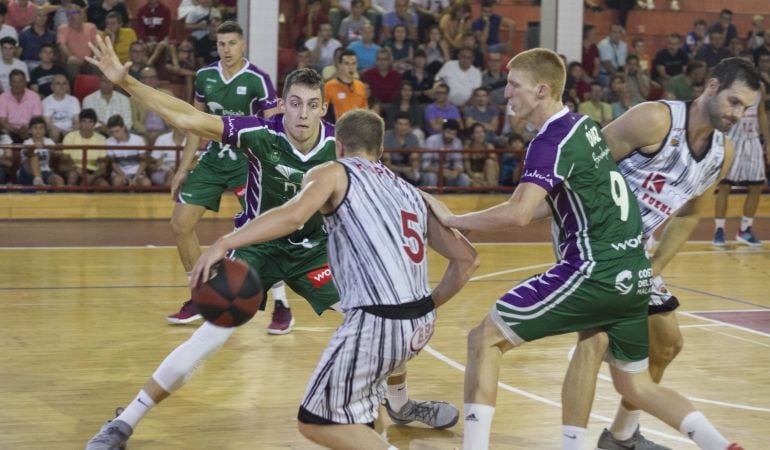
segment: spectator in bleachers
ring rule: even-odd
[[[418,140],[421,145],[424,141],[425,137],[422,129],[424,112],[422,106],[417,102],[412,85],[407,80],[403,80],[395,101],[385,107],[384,114],[386,129],[390,129],[394,127],[396,118],[404,114],[409,117],[409,121],[413,128],[412,133]]]
[[[497,186],[499,179],[500,171],[497,154],[491,151],[495,146],[486,139],[487,132],[482,124],[477,122],[470,127],[468,136],[470,137],[465,141],[465,149],[470,150],[487,150],[487,153],[468,153],[464,155],[464,170],[468,175],[471,181],[471,186],[484,187]]]
[[[21,163],[17,177],[18,184],[40,186],[44,185],[59,186],[64,185],[64,180],[52,170],[51,165],[54,150],[50,148],[56,144],[50,138],[46,137],[46,125],[42,116],[33,116],[28,123],[29,137],[23,141],[23,145],[28,145],[32,147],[21,150]]]
[[[133,28],[124,27],[122,16],[118,11],[110,11],[105,18],[105,26],[102,35],[110,37],[114,49],[121,63],[126,63],[129,59],[129,51],[131,44],[137,40],[137,36]]]
[[[310,64],[310,51],[303,45],[294,49],[295,53],[295,62],[297,63],[290,67],[286,67],[284,71],[279,75],[280,79],[284,79],[289,74],[295,70],[302,68],[312,68]]]
[[[580,62],[574,61],[568,65],[567,76],[565,87],[565,92],[569,92],[571,98],[577,99],[577,104],[584,100],[586,95],[590,89],[590,85],[585,81],[583,68]]]
[[[405,37],[415,42],[418,38],[418,17],[416,13],[410,9],[410,0],[395,0],[394,6],[394,10],[383,15],[382,20],[381,38],[383,41],[392,37],[394,29],[397,25],[403,25],[408,35]]]
[[[585,77],[585,81],[588,82],[595,80],[598,76],[601,66],[598,48],[596,44],[596,28],[592,25],[584,25],[583,28],[582,51],[581,64],[582,65]]]
[[[421,147],[420,141],[412,132],[414,128],[409,113],[403,112],[398,112],[393,119],[393,125],[384,132],[383,147],[388,150],[403,150],[383,153],[382,158],[383,163],[395,173],[408,182],[413,185],[417,185],[420,179],[420,154],[409,150]]]
[[[105,141],[108,147],[107,156],[111,163],[111,185],[116,186],[150,186],[151,182],[146,172],[148,160],[148,154],[147,150],[131,149],[122,150],[119,148],[128,146],[135,147],[147,145],[141,136],[129,132],[126,124],[121,116],[116,114],[108,118],[107,125],[110,137]]]
[[[102,146],[106,145],[106,139],[102,134],[95,132],[97,118],[94,110],[86,108],[79,113],[78,129],[65,134],[62,144],[66,146]],[[87,183],[94,186],[109,186],[109,180],[107,151],[104,147],[100,149],[89,149],[86,154],[87,162],[86,166],[88,178]],[[67,155],[73,163],[67,177],[68,184],[75,184],[80,177],[83,151],[79,149],[66,149],[62,152]],[[74,170],[75,176],[71,175]]]
[[[626,62],[625,71],[626,82],[629,94],[630,94],[632,105],[635,105],[646,101],[649,96],[651,83],[650,76],[640,69],[638,57],[635,55],[629,55]]]
[[[131,98],[132,122],[132,131],[143,136],[148,145],[152,145],[157,137],[168,132],[169,127],[163,119],[159,115],[145,107]],[[174,94],[167,90],[159,87],[159,80],[157,70],[151,66],[147,66],[142,69],[138,78],[142,83],[174,97]]]
[[[165,40],[169,35],[172,17],[170,9],[158,0],[149,0],[138,9],[135,30],[139,39],[146,43],[150,48],[147,50],[152,53],[156,44]]]
[[[418,41],[423,42],[428,39],[428,31],[435,26],[437,27],[441,18],[444,13],[449,12],[452,2],[451,0],[412,0],[411,4],[418,16]]]
[[[129,69],[129,74],[135,78],[139,78],[141,71],[146,67],[152,67],[154,61],[149,61],[147,53],[147,47],[145,43],[141,41],[135,40],[130,43],[128,49],[128,58],[132,63]]]
[[[95,1],[91,1],[90,4],[86,10],[87,20],[95,25],[100,30],[104,31],[106,27],[106,20],[110,12],[116,12],[121,15],[122,23],[126,24],[129,23],[129,16],[126,6],[118,0],[97,0]]]
[[[26,64],[20,60],[14,57],[18,49],[16,40],[10,37],[5,37],[0,40],[0,53],[2,56],[0,59],[0,86],[4,92],[10,88],[9,75],[13,70],[21,70],[25,75],[26,79],[29,79],[29,72]]]
[[[504,53],[512,53],[516,28],[516,24],[512,19],[498,15],[492,10],[496,0],[481,0],[481,16],[472,23],[472,29],[476,39],[482,47],[485,53],[492,51]],[[506,32],[506,40],[502,39],[502,31]]]
[[[170,185],[176,170],[178,160],[177,155],[182,155],[175,150],[153,150],[150,156],[150,160],[148,170],[152,185],[162,185],[166,186]],[[155,147],[169,147],[174,146],[183,148],[186,141],[186,133],[172,126],[170,131],[157,137],[155,141]]]
[[[420,170],[421,168],[420,186],[438,186],[440,174],[443,174],[443,186],[466,187],[471,184],[470,178],[464,170],[464,157],[462,153],[450,151],[463,149],[463,145],[458,136],[460,129],[460,123],[454,119],[450,119],[442,124],[441,132],[426,138],[425,148],[437,150],[437,152],[421,153]],[[445,153],[443,165],[441,165],[439,152]]]
[[[51,5],[46,2],[39,5],[35,2],[28,0],[10,0],[7,5],[7,10],[6,23],[12,26],[20,33],[26,27],[32,24],[38,14],[42,14],[47,17],[49,13],[53,12],[59,9],[60,5]]]
[[[480,70],[472,65],[473,58],[473,54],[470,49],[464,48],[459,51],[458,60],[451,60],[444,64],[436,75],[436,79],[441,81],[450,87],[450,92],[449,101],[453,104],[459,107],[463,107],[471,97],[474,89],[480,87],[482,83],[482,75]]]
[[[490,52],[487,56],[487,70],[482,73],[482,86],[488,90],[491,103],[499,108],[505,108],[507,101],[504,93],[507,80],[507,74],[503,70],[503,57],[501,53],[497,52]]]
[[[371,23],[369,19],[364,16],[365,5],[363,0],[350,0],[350,5],[349,14],[342,20],[338,27],[337,35],[342,44],[346,46],[353,42],[362,38],[363,30],[364,26]],[[332,20],[333,27],[334,29],[334,20]]]
[[[128,97],[114,90],[114,85],[106,76],[102,75],[100,77],[99,89],[83,99],[82,107],[92,109],[96,112],[97,118],[97,131],[105,135],[109,134],[107,123],[110,117],[116,115],[120,116],[127,129],[132,128],[132,114],[131,105]]]
[[[295,44],[299,44],[318,35],[320,31],[321,24],[329,21],[328,15],[324,12],[322,4],[320,0],[305,0],[305,10],[294,17],[294,23],[292,28]]]
[[[424,115],[425,119],[425,128],[428,135],[438,134],[441,130],[444,122],[451,119],[458,121],[462,120],[460,110],[453,104],[449,102],[448,98],[451,91],[450,87],[444,83],[439,82],[434,89],[434,93],[436,100],[432,103],[426,106]]]
[[[411,68],[412,64],[414,49],[414,45],[412,40],[407,37],[407,30],[405,26],[401,24],[397,24],[392,29],[391,36],[384,41],[383,46],[389,48],[393,57],[393,68],[397,71],[402,74]]]
[[[171,74],[170,81],[177,84],[183,84],[185,87],[185,93],[184,100],[188,101],[192,101],[193,95],[193,83],[195,75],[200,66],[196,63],[197,59],[195,55],[195,41],[188,37],[175,46],[169,46],[169,52],[165,66],[166,71]],[[298,52],[297,60],[299,65],[300,61],[300,57]],[[306,59],[309,61],[309,54]]]
[[[590,89],[586,100],[580,103],[578,109],[579,113],[589,116],[601,127],[606,126],[612,119],[612,109],[609,103],[602,101],[603,89],[601,85],[597,82],[591,82]]]
[[[221,12],[214,5],[214,0],[199,0],[198,5],[193,8],[185,17],[185,29],[196,39],[203,39],[209,32],[211,22],[215,19],[222,20]]]
[[[60,8],[54,12],[53,19],[53,31],[56,32],[60,26],[68,23],[68,9],[69,5],[74,3],[82,9],[80,10],[85,10],[87,8],[88,4],[86,0],[52,0],[51,3],[58,4],[60,5]]]
[[[443,36],[440,30],[436,25],[428,30],[428,41],[418,47],[426,53],[426,69],[433,74],[437,73],[446,61],[450,61],[451,57],[450,45],[448,42]]]
[[[202,38],[194,41],[195,45],[196,63],[199,67],[210,64],[219,60],[219,56],[217,48],[217,37],[216,30],[222,23],[221,19],[213,17],[208,26],[208,34]],[[189,39],[194,39],[191,35]]]
[[[500,123],[499,119],[500,111],[495,105],[491,105],[489,101],[489,93],[484,87],[474,89],[472,97],[468,105],[463,109],[464,124],[466,131],[470,131],[475,124],[481,124],[486,134],[486,138],[487,142],[493,143],[497,141],[497,135]]]
[[[373,25],[369,23],[363,26],[361,39],[351,42],[348,46],[348,48],[356,53],[358,64],[358,71],[361,73],[375,66],[377,52],[382,48],[374,42],[375,34],[375,30]]]
[[[674,76],[683,72],[685,67],[689,61],[689,58],[683,49],[681,40],[681,36],[677,33],[672,33],[667,36],[666,46],[658,51],[653,61],[653,66],[652,79],[663,86]]]
[[[693,24],[693,29],[686,34],[683,49],[688,55],[692,59],[705,44],[707,33],[707,23],[702,19],[697,19]]]
[[[9,76],[11,88],[0,94],[0,131],[9,135],[14,143],[21,143],[29,136],[29,122],[33,116],[42,116],[43,112],[41,99],[37,93],[27,88],[27,79],[24,71],[16,69],[11,72]]]
[[[646,43],[644,38],[640,37],[635,37],[632,41],[632,46],[629,55],[633,54],[639,57],[640,69],[650,75],[652,74],[652,70],[653,64],[649,54],[646,50]]]
[[[719,63],[723,59],[729,56],[728,50],[723,46],[724,40],[724,31],[720,24],[717,24],[710,28],[708,34],[708,43],[700,48],[700,49],[696,54],[694,59],[705,62],[709,68],[713,67]]]
[[[732,18],[733,14],[731,10],[727,9],[722,9],[720,13],[719,20],[711,25],[709,28],[709,36],[711,30],[721,29],[723,35],[722,46],[727,46],[732,40],[734,38],[738,37],[737,29],[732,22]]]
[[[305,41],[305,45],[311,52],[311,59],[313,67],[320,72],[326,66],[334,63],[334,51],[342,45],[338,40],[333,38],[331,23],[327,21],[322,23],[319,27],[318,35]]]
[[[704,61],[692,61],[685,67],[685,71],[681,74],[674,76],[665,86],[664,98],[675,100],[690,101],[696,98],[693,87],[698,84],[702,85],[704,83],[707,71],[707,67]]]
[[[770,37],[769,39],[765,39],[763,45],[754,49],[753,52],[752,51],[755,64],[758,64],[761,56],[765,54],[770,54]]]
[[[500,173],[500,178],[498,184],[504,186],[515,186],[520,179],[522,166],[521,161],[523,161],[526,147],[525,139],[521,135],[513,133],[508,138],[506,147],[512,151],[501,154]]]
[[[52,85],[53,94],[47,96],[42,100],[43,110],[43,114],[51,139],[56,142],[61,142],[64,135],[77,127],[78,121],[78,116],[81,110],[80,103],[77,98],[69,94],[69,82],[64,74],[53,75]]]
[[[372,93],[370,85],[365,80],[361,80],[364,84],[366,94],[367,102],[369,106],[368,109],[382,116],[383,110],[383,105],[381,101],[376,97]]]
[[[601,66],[597,80],[601,86],[608,86],[611,75],[618,71],[622,71],[625,65],[628,52],[628,48],[626,43],[623,39],[625,32],[624,28],[616,23],[610,27],[610,31],[608,35],[597,44]]]
[[[392,56],[389,49],[383,48],[377,52],[375,67],[372,68],[362,73],[362,79],[368,83],[370,87],[372,95],[382,103],[387,104],[394,101],[401,83],[402,79],[401,75],[392,68]]]
[[[56,36],[52,31],[47,28],[47,17],[42,8],[37,10],[33,23],[19,34],[19,45],[21,49],[20,59],[27,64],[29,70],[31,71],[40,64],[41,54],[41,47],[47,44],[53,47],[56,43]]]
[[[73,81],[77,74],[84,73],[98,73],[97,69],[84,59],[93,55],[88,45],[89,41],[94,43],[98,30],[94,24],[89,22],[83,22],[81,7],[71,2],[66,8],[67,20],[67,24],[61,25],[57,31],[57,43],[61,54],[65,63],[65,69],[70,79]]]
[[[7,7],[5,3],[0,3],[0,39],[7,37],[11,37],[18,42],[18,33],[14,27],[10,25],[5,23],[6,18],[7,14]]]
[[[480,70],[482,70],[484,66],[484,53],[472,32],[466,32],[463,37],[462,41],[462,45],[460,49],[455,49],[452,53],[453,59],[458,59],[460,51],[464,49],[470,49],[473,55],[472,60],[472,65]]]
[[[427,61],[425,52],[421,49],[417,49],[414,54],[413,65],[411,69],[403,74],[402,79],[410,84],[412,88],[415,101],[422,104],[426,104],[432,101],[432,93],[434,85],[434,76],[427,68]]]
[[[346,112],[353,109],[368,109],[365,87],[361,81],[357,79],[357,58],[355,53],[351,50],[343,50],[338,57],[336,67],[336,76],[325,83],[324,95],[325,97],[324,101],[330,105],[333,109],[335,121],[338,119]]]
[[[746,50],[744,41],[739,37],[735,37],[729,42],[727,46],[728,52],[728,57],[739,57],[745,54]],[[748,52],[749,57],[751,60],[751,52]]]
[[[752,51],[764,45],[765,41],[770,38],[765,38],[766,32],[763,15],[757,15],[752,16],[752,21],[751,28],[748,33],[746,38],[747,48]]]
[[[337,62],[342,52],[346,50],[344,47],[338,47],[334,52],[334,63],[325,67],[321,71],[321,76],[323,81],[325,82],[332,79],[336,76],[337,68]],[[356,72],[356,77],[358,80],[358,75]]]
[[[439,23],[439,27],[443,36],[453,49],[459,49],[462,45],[462,37],[466,31],[472,31],[471,9],[469,4],[465,2],[456,2],[447,13],[442,16]]]
[[[612,93],[611,107],[612,113],[612,120],[617,118],[633,106],[633,103],[624,75],[616,75],[612,77],[611,85]]]

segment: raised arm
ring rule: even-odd
[[[132,62],[121,64],[115,53],[109,38],[103,38],[97,35],[95,43],[88,43],[95,56],[87,57],[88,61],[96,66],[114,83],[120,86],[146,107],[160,115],[171,126],[193,133],[201,137],[217,141],[221,141],[224,126],[221,118],[198,110],[188,103],[143,84],[127,74]]]
[[[428,246],[450,261],[439,283],[432,292],[432,297],[436,306],[440,306],[456,295],[469,280],[472,274],[480,264],[477,252],[467,239],[458,232],[445,227],[440,222],[431,211],[428,216]]]

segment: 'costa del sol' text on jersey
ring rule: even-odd
[[[369,305],[394,305],[416,301],[429,295],[431,291],[428,284],[426,239],[427,235],[427,209],[418,191],[379,162],[375,163],[358,157],[337,160],[345,167],[349,185],[344,199],[333,213],[326,215],[324,219],[329,237],[328,243],[329,261],[343,310]]]
[[[232,115],[246,116],[257,115],[263,111],[274,108],[277,104],[277,95],[269,75],[247,61],[245,66],[230,79],[226,81],[221,65],[221,60],[197,70],[195,81],[195,100],[205,104],[205,111],[219,116]],[[244,165],[244,158],[240,151],[211,140],[203,157],[217,159],[218,163],[226,167]]]
[[[669,107],[671,115],[671,128],[659,150],[652,154],[645,154],[636,150],[618,164],[620,170],[636,197],[642,217],[644,233],[651,234],[670,216],[691,199],[700,195],[717,180],[725,158],[725,135],[715,129],[710,139],[710,147],[698,158],[690,150],[687,135],[687,120],[689,103],[678,101],[662,101]]]
[[[236,217],[236,227],[240,227],[267,210],[283,205],[296,195],[300,189],[304,174],[315,166],[335,159],[334,127],[325,121],[321,121],[319,141],[313,149],[305,154],[297,150],[288,140],[283,122],[283,114],[278,114],[267,120],[253,116],[226,116],[222,118],[224,125],[222,143],[242,149],[248,162],[249,169],[246,194],[246,209]],[[313,246],[318,240],[326,238],[322,228],[323,221],[320,214],[315,214],[304,226],[287,237],[291,243]]]
[[[558,246],[559,260],[578,268],[584,275],[614,279],[618,264],[632,263],[629,259],[645,258],[642,242],[640,215],[630,190],[620,174],[601,133],[595,122],[587,116],[571,113],[566,108],[550,118],[530,144],[525,161],[521,183],[533,183],[548,191],[547,199],[560,230]]]

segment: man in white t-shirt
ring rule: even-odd
[[[78,115],[81,109],[80,103],[76,97],[68,94],[69,88],[69,83],[65,75],[58,74],[53,76],[52,87],[53,93],[42,100],[43,108],[43,114],[49,131],[49,135],[53,141],[60,142],[64,135],[76,128],[78,121]]]
[[[151,182],[146,173],[148,159],[147,150],[133,149],[121,150],[115,147],[137,147],[147,145],[143,137],[129,132],[121,115],[113,115],[108,119],[107,127],[111,136],[106,141],[108,148],[107,154],[112,163],[112,177],[111,182],[113,186],[150,186]]]
[[[436,75],[436,80],[440,80],[450,87],[449,96],[449,102],[459,107],[463,107],[471,97],[474,90],[482,85],[482,74],[480,70],[472,65],[473,61],[473,51],[467,48],[464,48],[459,51],[457,60],[452,60],[448,61],[444,64]]]
[[[153,185],[170,185],[172,179],[176,171],[178,156],[177,150],[163,149],[161,150],[153,150],[151,154],[150,164],[151,166],[149,170],[151,181]],[[171,128],[172,131],[168,132],[157,137],[154,143],[154,147],[184,147],[186,139],[185,133],[175,128]]]
[[[305,43],[305,47],[311,51],[311,65],[320,72],[326,66],[334,64],[334,51],[343,45],[338,40],[333,38],[332,30],[332,26],[330,22],[322,22],[319,26],[318,36],[308,39]]]
[[[40,186],[43,185],[60,186],[64,184],[64,179],[52,171],[51,166],[52,150],[50,148],[56,144],[49,138],[45,136],[46,132],[46,126],[43,117],[39,116],[34,116],[29,123],[30,137],[23,142],[23,145],[28,145],[33,147],[23,149],[21,153],[21,164],[18,173],[17,179],[19,184]]]
[[[21,70],[25,75],[27,80],[29,80],[29,72],[26,64],[20,60],[14,57],[17,49],[17,40],[11,37],[0,38],[0,50],[2,57],[0,60],[0,84],[4,92],[9,90],[10,86],[9,75],[15,69]]]
[[[197,6],[192,7],[187,13],[185,17],[185,30],[190,31],[190,35],[197,40],[205,37],[208,33],[208,29],[212,19],[221,19],[222,17],[220,12],[217,8],[213,6],[213,0],[200,0]]]

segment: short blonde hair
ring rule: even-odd
[[[542,48],[534,48],[520,53],[511,59],[507,66],[509,70],[515,69],[528,73],[534,83],[543,83],[549,86],[551,90],[551,98],[557,101],[561,100],[566,80],[566,71],[564,63],[561,57],[556,53],[548,49]]]
[[[336,121],[335,132],[336,140],[346,147],[345,148],[351,152],[363,152],[373,154],[378,154],[383,145],[384,128],[385,128],[383,119],[376,113],[370,110],[362,109],[355,109],[346,112]]]

